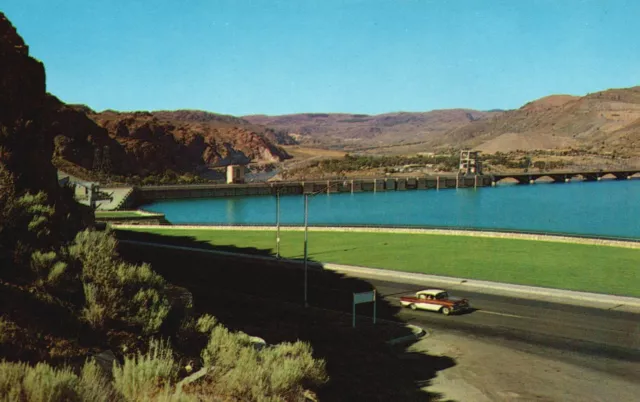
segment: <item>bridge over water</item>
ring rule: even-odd
[[[579,179],[585,181],[598,181],[604,179],[610,179],[621,180],[630,179],[635,175],[640,175],[640,168],[636,169],[612,170],[570,171],[561,171],[541,172],[533,173],[529,172],[499,173],[489,174],[492,178],[492,185],[496,184],[500,181],[507,179],[514,179],[520,184],[534,183],[541,178],[546,178],[554,182],[569,182],[573,179]]]

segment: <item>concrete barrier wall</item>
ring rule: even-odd
[[[325,193],[375,191],[398,191],[415,189],[424,190],[437,188],[441,189],[461,187],[478,187],[491,186],[492,180],[490,176],[467,177],[445,176],[429,176],[431,177],[413,178],[352,179],[340,180],[292,182],[259,183],[228,185],[190,185],[156,186],[135,187],[123,203],[128,208],[134,208],[140,205],[158,200],[174,199],[205,198],[264,195],[275,195],[277,191],[282,195],[286,194]]]

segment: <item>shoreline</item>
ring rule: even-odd
[[[528,240],[605,246],[636,249],[640,249],[640,241],[631,241],[604,239],[593,237],[575,237],[563,235],[522,233],[475,230],[445,229],[413,228],[371,227],[350,227],[310,226],[307,231],[314,232],[346,232],[379,233],[421,234],[432,235],[459,236],[494,238]],[[110,226],[116,229],[153,229],[176,230],[257,231],[276,231],[276,226],[239,226],[217,225],[146,225],[124,224],[111,224]],[[305,231],[303,226],[280,226],[280,231]]]

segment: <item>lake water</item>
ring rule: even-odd
[[[342,225],[440,227],[516,230],[634,238],[640,239],[640,179],[621,181],[582,182],[524,185],[500,185],[494,188],[397,191],[329,194],[319,194],[309,198],[309,225]],[[276,215],[275,196],[251,196],[245,197],[217,198],[163,201],[143,206],[145,210],[164,213],[172,224],[275,225]],[[303,224],[304,196],[281,196],[281,225]]]

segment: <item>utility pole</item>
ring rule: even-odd
[[[276,187],[276,258],[280,259],[280,193],[280,189]]]
[[[307,287],[308,279],[308,272],[307,274],[308,266],[308,206],[308,194],[305,194],[304,203],[304,304],[305,308],[308,307],[308,291]]]
[[[308,208],[309,198],[323,192],[328,191],[329,185],[325,189],[310,193],[305,193],[304,196],[304,303],[305,307],[309,307],[308,298]]]

